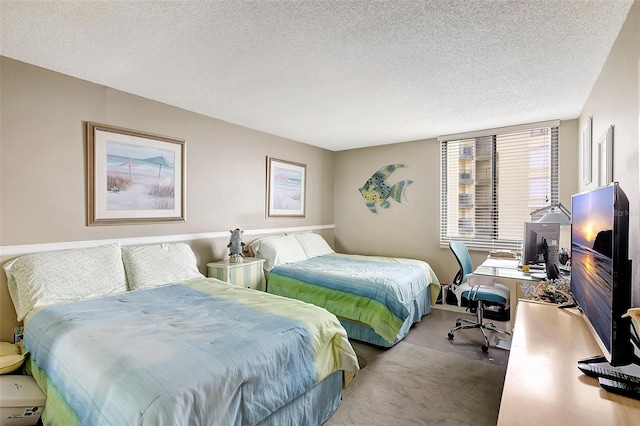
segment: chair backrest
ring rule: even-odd
[[[473,272],[473,267],[469,252],[464,242],[460,241],[450,241],[449,246],[450,249],[456,258],[460,268],[454,280],[453,284],[458,285],[466,281],[467,275]]]

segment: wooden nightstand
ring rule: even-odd
[[[266,289],[263,267],[264,259],[245,257],[242,263],[230,263],[228,259],[209,263],[207,263],[208,272],[208,276],[214,278],[239,286],[265,291]]]

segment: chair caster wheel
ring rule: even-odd
[[[454,334],[450,332],[448,334],[448,338],[449,340],[453,340],[454,338]]]
[[[458,321],[455,323],[456,327],[459,327],[461,324],[462,323]]]
[[[488,351],[488,346],[486,345],[482,345],[481,350],[482,348],[482,352],[487,353]]]

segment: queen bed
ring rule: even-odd
[[[430,312],[440,290],[440,284],[434,272],[426,262],[414,259],[341,254],[335,253],[320,235],[312,233],[296,234],[261,238],[251,243],[250,248],[255,256],[265,259],[264,267],[267,274],[267,289],[269,293],[300,300],[322,307],[335,314],[351,338],[383,347],[391,347],[404,338],[413,324],[420,321],[422,317]]]
[[[24,348],[29,352],[25,370],[33,376],[47,397],[43,418],[45,424],[75,425],[127,424],[156,425],[208,424],[233,425],[323,424],[338,407],[342,391],[358,371],[357,358],[343,328],[334,316],[325,310],[302,302],[234,286],[199,274],[190,246],[182,244],[131,247],[113,245],[23,256],[5,264],[9,289],[19,320],[25,321]]]

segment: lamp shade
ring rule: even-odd
[[[567,225],[572,224],[570,220],[563,212],[559,211],[551,211],[544,214],[537,222],[552,223],[558,223],[561,225]]]
[[[550,205],[531,212],[532,217],[537,214],[544,213],[537,222],[552,223],[558,223],[561,225],[567,225],[571,224],[571,215],[567,209],[560,203],[555,203]]]

